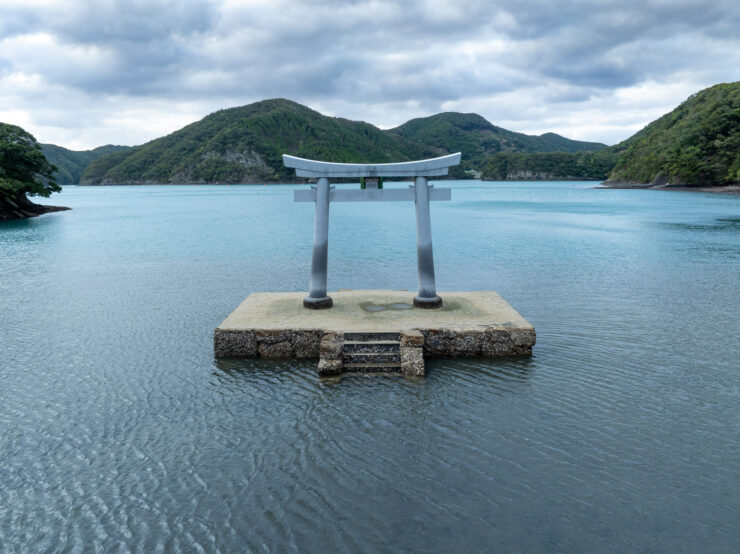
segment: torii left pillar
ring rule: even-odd
[[[317,181],[316,192],[314,233],[309,296],[304,299],[303,303],[305,307],[316,309],[330,308],[334,303],[327,293],[328,249],[328,239],[329,207],[330,203],[329,196],[329,179],[321,176]]]
[[[434,268],[429,199],[429,191],[427,177],[416,177],[414,181],[417,239],[418,294],[413,300],[413,306],[421,308],[437,308],[442,306],[442,299],[437,295]]]

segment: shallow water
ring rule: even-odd
[[[361,377],[321,381],[312,362],[214,361],[212,330],[250,292],[307,289],[313,218],[312,205],[292,203],[293,186],[71,187],[46,202],[74,208],[27,221],[0,223],[0,551],[143,551],[482,552],[731,552],[740,544],[740,197],[683,192],[592,189],[590,183],[449,183],[454,201],[433,203],[432,217],[438,290],[496,290],[537,328],[537,341],[532,358],[494,360],[458,359],[429,361],[425,380]],[[416,288],[414,211],[411,203],[333,204],[330,228],[329,288]]]

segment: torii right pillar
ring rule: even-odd
[[[436,290],[431,229],[428,179],[422,176],[414,179],[417,240],[418,291],[413,300],[414,307],[431,309],[442,307],[442,299],[437,295]]]

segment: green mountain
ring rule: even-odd
[[[124,146],[108,145],[95,148],[91,150],[79,151],[70,150],[53,144],[41,144],[41,150],[49,161],[58,168],[55,176],[57,183],[62,185],[79,183],[82,174],[85,168],[93,161],[107,154],[127,149],[130,147]]]
[[[617,183],[692,185],[726,185],[740,182],[740,82],[715,85],[696,93],[671,112],[653,122],[627,140],[611,148],[621,155],[610,176],[608,182]]]
[[[461,151],[462,165],[451,170],[450,176],[458,179],[479,171],[483,179],[594,179],[643,184],[721,185],[740,182],[740,82],[713,86],[695,95],[624,142],[609,148],[600,143],[573,141],[550,132],[534,137],[495,126],[478,115],[450,112],[413,120],[386,132],[367,123],[326,116],[290,100],[276,99],[218,111],[167,136],[133,148],[108,146],[78,153],[51,145],[43,145],[44,154],[59,168],[59,183],[108,184],[139,183],[240,183],[296,181],[294,172],[282,166],[282,153],[329,161],[378,162],[405,161]]]
[[[326,116],[290,100],[274,99],[216,112],[176,132],[137,147],[104,156],[89,164],[81,179],[84,184],[157,183],[242,183],[295,181],[295,173],[282,165],[282,153],[329,161],[378,163],[410,160],[436,156],[459,151],[463,153],[463,167],[452,168],[449,176],[457,178],[469,177],[464,169],[479,170],[491,153],[503,151],[533,152],[563,150],[568,151],[596,150],[606,147],[602,144],[572,141],[551,133],[536,137],[513,132],[494,126],[478,115],[449,113],[413,120],[395,129],[383,131],[367,123]]]
[[[578,141],[566,138],[555,133],[549,132],[536,137],[543,146],[540,152],[567,152],[571,153],[584,152],[594,152],[599,151],[607,147],[607,144],[585,141]]]
[[[220,110],[178,131],[145,144],[104,156],[91,163],[84,172],[81,182],[85,184],[157,183],[234,183],[283,182],[295,180],[295,172],[282,166],[282,153],[328,161],[379,163],[418,159],[436,155],[436,151],[394,134],[384,132],[368,123],[325,116],[300,104],[284,99],[273,99],[235,108]]]
[[[599,143],[575,141],[565,138],[554,133],[548,133],[538,136],[533,136],[511,131],[495,126],[479,115],[472,113],[447,112],[427,117],[414,119],[388,131],[412,141],[437,148],[439,153],[462,152],[462,164],[465,169],[477,170],[482,168],[490,156],[499,152],[569,152],[592,151],[603,149],[606,145]]]

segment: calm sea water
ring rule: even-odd
[[[495,360],[457,359],[430,361],[426,380],[356,377],[326,381],[316,377],[314,363],[213,360],[212,330],[249,292],[307,290],[313,220],[313,205],[292,203],[293,186],[71,187],[46,202],[74,209],[25,221],[0,223],[0,552],[64,551],[485,552],[737,552],[740,535],[740,197],[678,192],[592,189],[591,182],[482,184],[453,182],[453,201],[432,204],[438,290],[497,290],[537,328],[537,343],[532,358]],[[415,222],[411,203],[337,204],[331,207],[329,288],[416,288]]]

